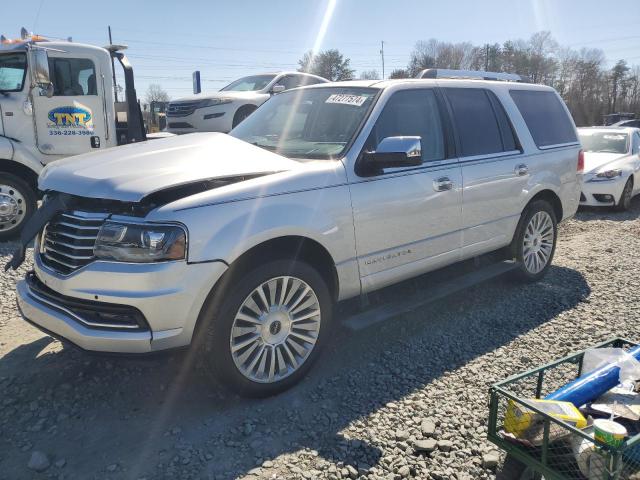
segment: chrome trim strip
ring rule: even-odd
[[[45,242],[48,242],[54,245],[58,245],[69,248],[76,249],[93,250],[95,246],[83,246],[70,244],[58,241],[54,241],[49,238],[45,238]],[[92,239],[94,237],[88,237]]]
[[[51,231],[52,234],[66,236],[64,237],[72,238],[78,240],[94,240],[97,238],[93,236],[86,236],[76,235],[65,232]]]
[[[540,150],[545,150],[564,147],[571,146],[580,146],[580,143],[576,141],[577,142],[571,142],[559,144],[550,145],[542,146],[538,146],[536,147]]]
[[[57,310],[61,311],[78,321],[88,326],[95,327],[121,329],[139,329],[139,325],[127,325],[103,323],[98,323],[87,321],[73,312],[64,307],[46,299],[39,295],[33,292],[33,291],[27,283],[29,295],[34,299]]]
[[[56,222],[55,221],[54,226],[61,225],[80,230],[99,230],[101,226],[93,226],[81,225],[73,224],[65,222]]]
[[[502,152],[470,156],[460,157],[460,162],[469,162],[479,160],[499,158],[510,156],[519,155],[523,154],[523,152],[519,150],[512,150],[510,151]]]
[[[76,260],[90,260],[94,258],[94,256],[93,255],[89,256],[84,256],[74,255],[70,253],[60,251],[47,245],[46,247],[45,254],[49,251],[51,251],[63,256],[69,258]]]
[[[72,265],[64,262],[48,255],[47,255],[46,251],[40,254],[49,260],[57,263],[71,269],[75,270],[79,268],[81,266],[76,265]]]

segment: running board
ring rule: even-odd
[[[400,300],[369,308],[346,317],[341,323],[349,330],[358,331],[399,315],[410,312],[435,301],[506,273],[516,268],[516,263],[512,259],[491,264],[487,266],[453,278],[431,287],[423,293],[414,293]]]

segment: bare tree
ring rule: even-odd
[[[150,84],[147,89],[145,95],[145,102],[150,105],[153,102],[169,102],[170,98],[169,94],[158,84]]]
[[[395,69],[390,73],[389,78],[392,79],[396,79],[409,78],[409,72],[405,69]]]
[[[376,69],[371,70],[361,71],[359,78],[362,80],[378,80],[380,79],[380,75]]]

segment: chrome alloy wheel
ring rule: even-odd
[[[531,219],[525,230],[523,250],[523,258],[525,267],[528,272],[532,274],[536,274],[540,272],[545,268],[549,261],[553,250],[554,234],[553,222],[550,215],[545,211],[538,211]]]
[[[281,276],[266,281],[253,290],[245,299],[235,315],[230,334],[230,346],[233,360],[237,368],[247,378],[258,383],[270,383],[282,380],[296,371],[306,360],[313,350],[319,335],[321,323],[321,314],[319,301],[317,295],[307,283],[295,277]]]
[[[21,192],[11,185],[0,184],[0,231],[8,231],[18,226],[24,219],[26,212],[25,198]]]

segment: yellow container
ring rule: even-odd
[[[509,400],[505,414],[504,425],[506,431],[518,437],[522,437],[529,429],[542,423],[542,416],[535,412],[527,408],[525,404],[516,402]],[[572,403],[560,401],[535,399],[528,399],[523,402],[530,404],[548,415],[561,420],[577,428],[581,429],[587,426],[587,421],[581,413]]]

